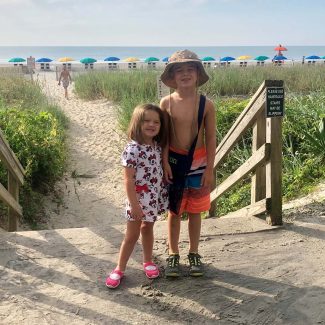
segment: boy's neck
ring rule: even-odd
[[[197,89],[195,88],[179,88],[174,91],[177,93],[178,97],[183,98],[193,97],[197,95]]]

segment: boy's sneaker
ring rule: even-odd
[[[167,265],[165,269],[165,276],[168,277],[179,277],[180,275],[180,271],[179,262],[180,256],[177,254],[171,254],[167,259]]]
[[[197,253],[189,253],[188,256],[190,268],[189,273],[192,276],[203,276],[204,272],[203,267],[201,260],[201,256]]]

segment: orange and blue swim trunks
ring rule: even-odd
[[[185,212],[193,214],[201,213],[210,209],[210,188],[201,186],[201,180],[207,164],[207,156],[205,147],[202,147],[194,150],[193,159],[190,170],[185,177],[185,183],[182,197],[179,209],[178,214],[179,215]],[[186,154],[186,151],[174,148],[170,148],[170,150],[180,154]]]

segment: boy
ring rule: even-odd
[[[166,122],[169,127],[169,137],[168,144],[163,151],[163,166],[166,180],[170,185],[170,209],[168,217],[168,231],[169,253],[165,275],[169,277],[180,277],[179,260],[179,238],[182,212],[187,212],[188,216],[189,246],[189,252],[188,256],[190,268],[189,275],[194,276],[202,276],[204,273],[198,249],[201,229],[201,212],[209,210],[210,206],[210,189],[213,179],[213,167],[216,148],[216,133],[215,110],[213,103],[203,96],[198,95],[197,88],[207,82],[209,78],[205,71],[201,61],[196,54],[188,50],[176,51],[171,57],[161,77],[162,82],[176,91],[163,98],[160,104],[161,108],[164,113]],[[184,159],[188,159],[183,164],[183,174],[176,172],[175,163]],[[200,126],[200,113],[203,118]]]

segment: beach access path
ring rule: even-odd
[[[67,228],[109,225],[123,222],[124,189],[120,159],[121,153],[126,142],[126,138],[119,130],[117,123],[116,111],[111,103],[106,100],[86,101],[80,99],[73,93],[74,83],[68,87],[69,100],[65,100],[63,87],[58,85],[54,72],[41,72],[34,77],[40,82],[45,94],[52,100],[60,106],[69,120],[69,127],[67,131],[67,144],[68,148],[67,169],[62,179],[56,185],[56,190],[54,194],[46,199],[45,205],[47,218],[46,228]]]

